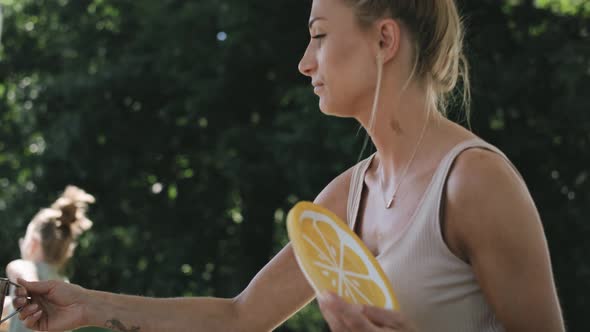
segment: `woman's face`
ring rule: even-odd
[[[344,117],[358,117],[365,112],[369,114],[374,93],[376,82],[376,57],[378,49],[378,40],[370,36],[369,31],[362,30],[359,25],[354,11],[341,0],[313,0],[310,18],[310,33],[311,39],[304,55],[299,64],[299,69],[302,74],[310,77],[314,88],[314,92],[320,97],[319,106],[321,111],[326,114]]]

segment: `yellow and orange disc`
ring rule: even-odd
[[[318,205],[308,202],[299,202],[289,211],[287,223],[288,232],[299,266],[317,294],[324,291],[329,291],[337,294],[350,303],[366,304],[393,310],[398,310],[399,306],[390,284],[379,263],[356,234],[332,212]]]

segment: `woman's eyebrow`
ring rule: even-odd
[[[326,18],[322,17],[314,17],[316,18],[311,18],[308,25],[308,26],[310,30],[312,26],[315,21],[322,20],[326,20]]]

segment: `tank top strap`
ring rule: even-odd
[[[496,153],[502,157],[518,175],[522,181],[524,181],[521,175],[513,164],[503,152],[496,147],[479,138],[472,138],[458,144],[450,150],[441,162],[433,177],[431,186],[429,189],[430,193],[426,193],[431,199],[427,200],[432,204],[429,210],[438,215],[442,204],[444,189],[451,169],[457,157],[464,151],[473,148],[481,148]],[[438,218],[428,218],[431,220],[438,220]]]
[[[361,199],[361,195],[364,184],[364,176],[375,154],[372,154],[371,156],[361,161],[354,166],[352,171],[349,190],[347,206],[347,223],[350,228],[353,229],[358,213],[358,209],[360,204]]]

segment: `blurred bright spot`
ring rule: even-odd
[[[178,194],[177,187],[174,185],[170,185],[168,189],[168,196],[170,200],[175,200],[177,198]]]
[[[10,90],[9,92],[8,90],[7,97],[8,101],[13,102],[15,101],[16,95],[15,91],[14,90]]]
[[[147,269],[148,265],[148,260],[144,257],[143,257],[138,261],[138,265],[137,266],[139,271],[145,271]]]
[[[192,275],[192,273],[193,271],[191,266],[187,264],[183,264],[181,267],[181,270],[183,274],[188,275]]]
[[[25,27],[25,30],[29,32],[33,30],[35,25],[34,24],[34,23],[30,21],[26,23],[24,27]]]
[[[237,224],[239,224],[243,222],[243,217],[240,211],[236,209],[235,209],[231,211],[231,217],[233,221]]]
[[[163,187],[163,185],[161,183],[157,182],[158,183],[154,183],[151,187],[151,190],[153,194],[158,194],[162,191]]]
[[[294,204],[298,202],[299,200],[298,196],[294,195],[296,194],[291,194],[287,197],[287,200],[290,204]]]
[[[281,209],[277,209],[274,214],[274,219],[275,223],[280,223],[284,220],[285,212]]]
[[[30,153],[39,155],[44,153],[46,146],[45,140],[40,136],[36,136],[31,143],[28,148],[30,152]]]
[[[24,88],[28,87],[32,82],[32,79],[29,77],[24,77],[19,83],[19,87]],[[31,23],[30,21],[29,23]]]
[[[581,185],[585,182],[588,177],[588,173],[586,172],[581,172],[577,177],[575,181],[575,183],[577,186]]]
[[[194,171],[191,169],[187,169],[183,171],[182,176],[182,177],[186,179],[187,178],[192,178],[194,175]]]
[[[79,245],[83,248],[89,248],[90,244],[90,241],[88,236],[84,236],[86,237],[82,237],[79,241]]]
[[[219,32],[217,35],[217,40],[221,41],[225,41],[227,38],[227,34],[224,32]]]
[[[260,121],[261,116],[260,115],[258,112],[253,112],[251,115],[251,119],[250,119],[253,124],[258,124]]]
[[[29,181],[25,185],[25,189],[30,192],[31,192],[35,191],[36,187],[34,183]]]

